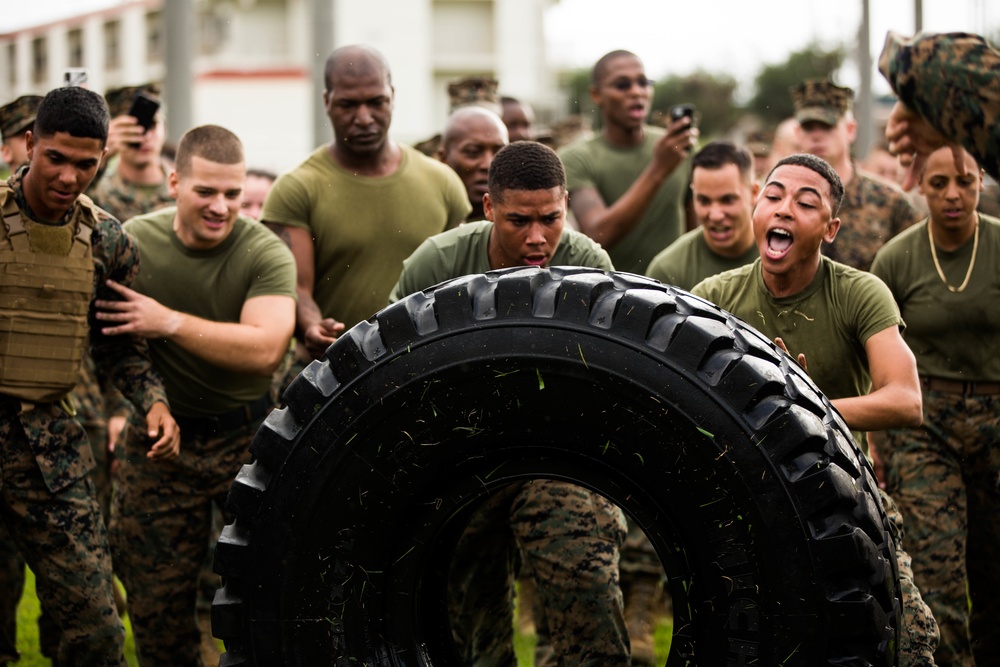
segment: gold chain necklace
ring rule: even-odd
[[[977,212],[976,217],[972,255],[967,272],[963,281],[960,286],[956,288],[949,284],[939,262],[936,251],[932,232],[930,219],[928,219],[927,227],[931,253],[934,264],[938,275],[951,293],[960,293],[966,289],[970,280],[976,260],[978,246],[979,230],[979,216]]]

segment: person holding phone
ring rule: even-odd
[[[611,51],[597,61],[592,71],[589,95],[601,114],[602,130],[597,136],[567,147],[559,154],[566,167],[570,198],[570,206],[581,231],[606,247],[617,269],[643,274],[654,255],[678,238],[685,230],[684,200],[687,170],[678,168],[690,154],[698,135],[691,114],[681,113],[665,130],[651,126],[646,122],[653,96],[653,81],[647,78],[642,61],[630,51]]]
[[[108,162],[104,173],[88,193],[96,203],[124,222],[133,217],[145,214],[174,203],[169,191],[167,177],[170,170],[163,158],[165,132],[158,85],[153,82],[140,85],[111,89],[105,95],[112,116],[108,141],[109,155],[116,155],[116,160]]]

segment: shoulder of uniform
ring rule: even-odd
[[[81,208],[82,215],[81,220],[92,227],[96,226],[100,223],[105,223],[120,224],[119,220],[106,210],[96,205],[90,197],[85,194],[80,194],[76,202]]]

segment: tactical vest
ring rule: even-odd
[[[94,268],[91,241],[91,235],[95,219],[90,201],[81,197],[68,224],[56,226],[34,222],[23,216],[9,187],[0,183],[0,335],[0,393],[31,402],[55,402],[66,396],[77,383],[84,351],[88,343],[88,313],[93,293]]]

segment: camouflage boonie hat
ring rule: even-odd
[[[756,130],[747,133],[745,140],[746,147],[754,157],[766,157],[771,154],[773,139],[773,132],[764,130]]]
[[[790,89],[795,110],[795,118],[801,123],[812,121],[818,121],[831,126],[836,125],[840,118],[851,108],[853,97],[853,90],[849,88],[838,86],[827,80],[808,80]]]
[[[24,95],[0,108],[0,136],[5,140],[15,137],[26,131],[33,125],[39,105],[43,97],[35,95]]]
[[[127,114],[130,108],[134,98],[137,93],[142,92],[158,100],[161,94],[161,89],[158,83],[150,82],[136,86],[129,86],[110,89],[105,93],[105,98],[112,118]]]
[[[492,78],[484,77],[468,77],[448,84],[449,104],[449,114],[460,108],[471,106],[479,106],[496,112],[499,116],[502,112],[498,92],[498,81]]]

